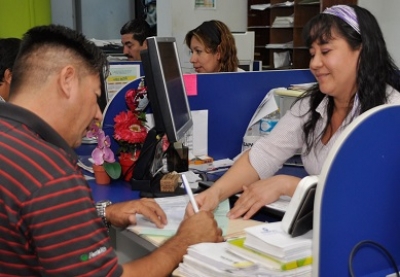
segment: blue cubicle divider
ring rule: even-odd
[[[241,150],[242,139],[248,124],[254,112],[263,98],[272,88],[281,87],[285,87],[295,83],[301,83],[314,82],[315,80],[309,70],[282,70],[278,71],[243,72],[225,73],[219,73],[197,74],[197,84],[198,94],[195,96],[189,96],[189,103],[191,110],[199,110],[206,109],[209,111],[208,120],[208,154],[215,159],[230,158],[234,158]],[[106,108],[104,115],[104,119],[105,133],[112,134],[110,129],[113,124],[113,119],[117,112],[126,109],[124,98],[125,92],[131,88],[137,88],[140,80],[136,80],[124,86],[115,96]],[[112,149],[116,150],[116,142],[112,140]]]
[[[400,213],[399,209],[400,189],[400,105],[385,105],[370,110],[359,117],[350,125],[346,129],[336,142],[323,167],[317,189],[314,211],[314,231],[313,248],[314,263],[313,268],[314,272],[313,276],[335,277],[340,276],[350,276],[348,264],[351,251],[360,241],[371,240],[380,244],[388,250],[399,265],[400,263]],[[367,244],[357,252],[354,258],[353,265],[355,276],[385,276],[395,271],[385,253]]]
[[[189,103],[192,110],[199,110],[206,109],[209,111],[208,120],[208,154],[215,159],[229,158],[233,158],[241,152],[242,139],[245,133],[248,124],[260,102],[264,97],[272,88],[289,86],[290,84],[314,82],[315,80],[309,70],[281,70],[277,71],[243,72],[226,73],[198,74],[197,81],[198,95],[194,96],[189,96]]]

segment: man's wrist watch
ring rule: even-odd
[[[96,206],[97,213],[99,217],[101,217],[104,223],[108,230],[111,224],[107,221],[106,214],[106,207],[112,204],[112,202],[108,200],[102,200],[98,202],[97,202],[95,206]]]

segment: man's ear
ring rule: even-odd
[[[61,93],[62,93],[68,98],[70,98],[73,91],[73,89],[75,78],[77,78],[77,74],[76,70],[73,66],[69,65],[67,65],[60,71],[59,78],[59,84]]]
[[[3,81],[9,85],[10,85],[12,78],[12,73],[10,69],[6,69],[4,73],[4,76]]]
[[[142,45],[142,49],[147,49],[148,48],[147,44],[147,40],[144,40]]]

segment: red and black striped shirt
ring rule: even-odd
[[[97,215],[89,187],[76,164],[78,158],[61,136],[45,122],[29,111],[9,103],[0,103],[0,275],[15,276],[119,276],[123,273],[112,247],[105,226]]]

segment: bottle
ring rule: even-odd
[[[246,136],[260,136],[260,131],[259,124],[252,124],[254,125],[250,126],[246,133]]]
[[[280,117],[279,109],[269,114],[260,120],[259,130],[261,135],[261,136],[266,135],[267,135],[271,132],[278,122]]]

